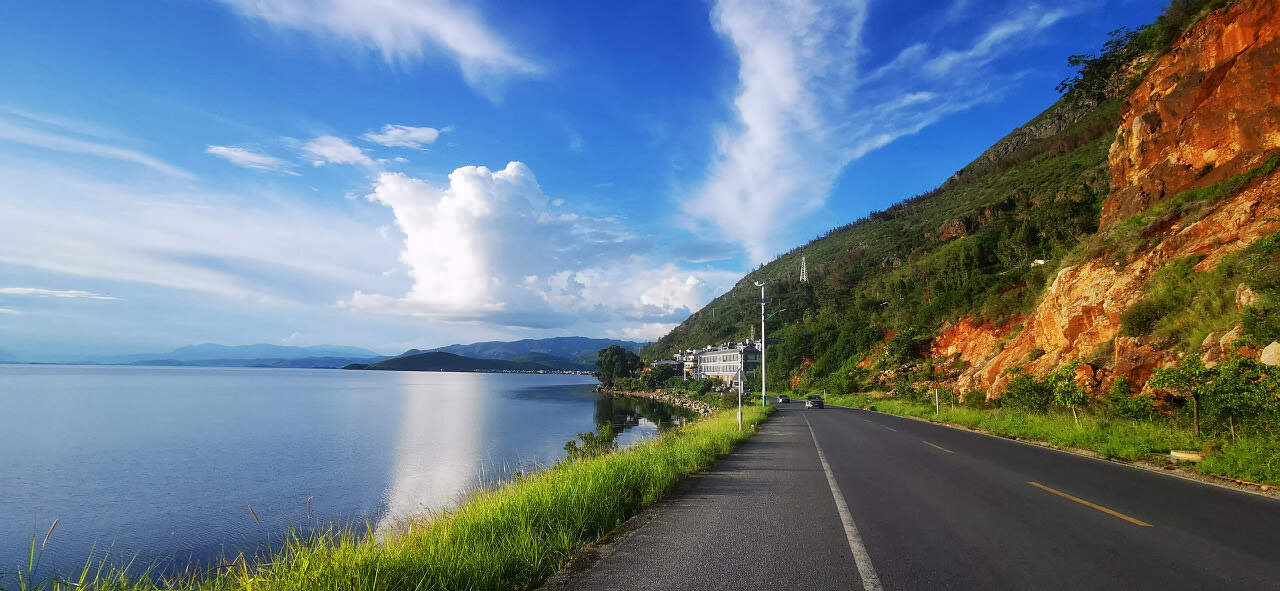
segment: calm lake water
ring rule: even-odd
[[[618,439],[623,447],[657,434],[659,427],[690,415],[644,401],[603,398],[592,392],[596,380],[582,376],[228,368],[181,368],[0,365],[0,569],[2,586],[25,561],[33,535],[39,545],[54,518],[60,519],[40,562],[44,573],[78,569],[95,549],[145,565],[167,557],[180,566],[253,551],[292,527],[325,527],[332,523],[378,523],[452,503],[465,491],[520,470],[535,470],[563,458],[563,443],[607,420],[623,431]]]

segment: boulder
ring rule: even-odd
[[[1241,325],[1236,325],[1233,329],[1221,337],[1219,341],[1219,346],[1225,348],[1230,346],[1238,340],[1242,336],[1243,330]]]
[[[1263,364],[1273,366],[1280,365],[1280,341],[1273,342],[1265,348],[1263,350],[1258,360]]]
[[[1242,283],[1237,286],[1235,299],[1237,307],[1237,310],[1242,310],[1244,307],[1253,305],[1257,302],[1259,298],[1256,293],[1251,290],[1246,284]]]

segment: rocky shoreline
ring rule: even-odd
[[[651,392],[643,391],[627,391],[597,386],[596,391],[610,397],[626,396],[650,399],[662,403],[683,408],[697,412],[704,416],[715,413],[718,409],[708,404],[671,393],[665,392],[660,390]]]

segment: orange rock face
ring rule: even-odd
[[[1212,14],[1199,23],[1148,71],[1141,84],[1121,109],[1122,124],[1109,155],[1113,191],[1103,204],[1101,227],[1150,208],[1154,204],[1185,191],[1212,184],[1258,165],[1271,152],[1280,149],[1280,3],[1273,0],[1243,0],[1227,10]]]
[[[1206,256],[1198,267],[1213,268],[1222,257],[1280,229],[1275,219],[1280,218],[1280,170],[1237,194],[1219,203],[1214,211],[1195,223],[1171,229],[1161,243],[1123,268],[1114,268],[1103,259],[1095,259],[1060,271],[1021,331],[990,359],[967,370],[957,385],[963,387],[983,387],[995,392],[1002,389],[1006,370],[1025,362],[1033,349],[1043,350],[1045,354],[1024,365],[1027,371],[1041,375],[1074,360],[1088,360],[1106,343],[1119,335],[1121,314],[1144,296],[1143,284],[1172,259],[1195,255]],[[1114,368],[1107,374],[1111,377],[1124,376],[1139,387],[1168,356],[1143,344],[1116,339]]]
[[[945,330],[932,343],[930,355],[936,358],[946,358],[958,355],[961,360],[973,364],[985,361],[998,351],[1001,344],[1012,331],[1016,324],[1021,321],[1020,317],[1011,320],[1000,326],[987,322],[978,321],[972,318],[964,318],[957,324]]]
[[[1122,109],[1123,122],[1109,154],[1114,189],[1103,205],[1101,228],[1185,191],[1208,185],[1253,168],[1280,149],[1280,3],[1275,0],[1242,0],[1228,9],[1204,18],[1150,69],[1141,84]],[[1042,375],[1063,364],[1078,360],[1103,362],[1094,376],[1078,376],[1106,389],[1117,376],[1124,376],[1140,389],[1155,369],[1175,360],[1174,354],[1142,339],[1120,337],[1121,315],[1144,296],[1145,281],[1174,258],[1202,255],[1197,271],[1214,269],[1224,256],[1280,229],[1280,169],[1212,205],[1212,210],[1194,219],[1173,221],[1158,229],[1157,244],[1122,267],[1116,267],[1108,255],[1061,269],[1021,331],[1004,341],[1007,335],[964,321],[944,333],[934,344],[933,355],[940,357],[958,354],[972,365],[955,381],[958,389],[984,388],[994,394],[1002,391],[1010,369],[1021,364],[1027,372]]]
[[[1280,151],[1280,0],[1243,0],[1202,20],[1149,69],[1143,81],[1121,110],[1122,124],[1109,154],[1113,190],[1103,204],[1101,229],[1190,189],[1206,186],[1251,169]],[[1211,205],[1208,211],[1150,229],[1153,246],[1120,268],[1108,254],[1060,270],[1019,332],[975,323],[968,318],[944,331],[933,343],[933,357],[959,356],[970,364],[953,384],[960,392],[981,388],[996,396],[1003,389],[1010,369],[1018,366],[1040,376],[1077,359],[1101,364],[1079,372],[1076,379],[1102,393],[1120,375],[1140,389],[1155,370],[1176,360],[1176,354],[1147,339],[1120,336],[1122,313],[1144,297],[1144,283],[1174,258],[1201,255],[1195,271],[1213,270],[1225,256],[1280,230],[1280,173],[1279,169]],[[1236,290],[1239,305],[1255,296],[1245,288]]]

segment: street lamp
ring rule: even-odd
[[[757,281],[753,283],[761,289],[761,295],[756,301],[761,305],[761,338],[760,342],[761,362],[762,392],[762,406],[767,406],[767,387],[765,349],[767,340],[765,330],[765,323],[766,319],[765,306],[773,300],[765,297],[765,283]]]
[[[744,379],[745,375],[743,369],[744,364],[740,364],[738,371],[738,383],[739,387],[738,398],[738,406],[737,419],[739,431],[742,431],[742,422],[743,418],[742,407],[742,400],[744,392]]]

